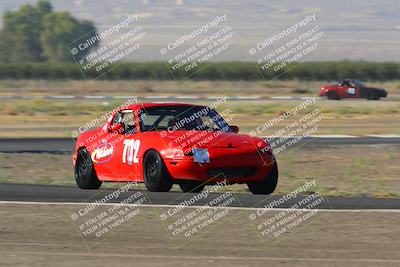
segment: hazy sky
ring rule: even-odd
[[[227,18],[225,25],[229,25],[235,33],[235,37],[231,41],[228,49],[213,60],[256,60],[247,52],[258,43],[275,33],[282,31],[307,15],[316,14],[316,20],[314,24],[321,27],[325,35],[319,40],[318,48],[301,60],[340,60],[344,59],[357,60],[390,61],[400,61],[400,18],[398,14],[400,10],[400,0],[341,0],[337,1],[317,0],[303,0],[257,1],[247,0],[217,1],[213,0],[193,1],[182,0],[164,1],[143,0],[139,1],[125,0],[53,0],[53,5],[56,10],[68,10],[79,18],[93,20],[100,31],[122,20],[125,15],[139,14],[139,22],[146,31],[147,35],[143,40],[140,52],[133,56],[135,60],[146,61],[151,60],[156,61],[162,59],[159,50],[182,35],[187,34],[217,15],[226,14]],[[17,8],[24,3],[32,3],[36,1],[18,0],[0,0],[0,11]]]

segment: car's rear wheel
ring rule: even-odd
[[[327,98],[330,100],[340,100],[339,96],[338,95],[335,91],[328,91],[326,94]]]
[[[89,153],[86,148],[82,148],[78,150],[77,157],[75,165],[75,179],[77,184],[79,188],[84,189],[99,189],[102,183],[98,178],[95,170],[93,164],[92,160]]]
[[[254,194],[270,194],[274,192],[277,186],[278,180],[278,168],[277,163],[278,162],[274,161],[273,166],[271,170],[265,179],[259,182],[251,182],[247,183],[249,190]]]
[[[201,182],[197,182],[193,181],[194,182],[183,182],[179,184],[180,187],[183,192],[187,192],[198,193],[202,191],[204,189],[205,185],[205,184]]]
[[[167,192],[172,188],[173,182],[163,160],[158,152],[154,150],[149,150],[144,157],[143,168],[144,182],[147,189],[152,192]]]

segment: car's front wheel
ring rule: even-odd
[[[163,160],[158,152],[154,150],[149,150],[146,154],[144,158],[143,166],[143,170],[144,182],[147,189],[152,192],[167,192],[172,188],[173,182],[171,177],[167,169]]]
[[[98,178],[95,170],[93,164],[90,154],[86,148],[82,148],[78,150],[77,157],[75,165],[75,179],[77,184],[79,188],[84,189],[99,189],[102,183]]]
[[[247,183],[249,190],[254,194],[270,194],[274,192],[276,188],[278,181],[278,168],[277,163],[278,162],[274,161],[273,166],[271,170],[265,179],[259,182],[251,182]]]
[[[327,98],[330,100],[340,100],[339,96],[338,95],[335,91],[328,91],[326,94]]]
[[[380,98],[380,97],[379,93],[373,90],[372,90],[368,93],[367,100],[379,100]]]

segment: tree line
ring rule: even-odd
[[[199,68],[189,72],[182,70],[173,72],[175,77],[172,76],[165,62],[153,62],[143,63],[131,62],[120,65],[111,71],[101,76],[94,69],[87,72],[83,75],[77,64],[70,62],[15,63],[0,63],[0,79],[95,79],[118,80],[171,80],[173,79],[180,80],[188,78],[194,80],[244,80],[248,81],[257,80],[269,80],[274,79],[287,80],[291,79],[310,80],[337,80],[347,78],[353,78],[365,81],[384,80],[393,80],[400,79],[400,63],[355,62],[351,61],[335,61],[333,62],[306,62],[289,65],[283,69],[275,72],[272,67],[267,71],[262,71],[252,62],[216,62],[209,65],[205,64],[203,69]]]
[[[96,34],[96,29],[92,22],[85,20],[79,20],[74,17],[68,12],[54,12],[52,6],[48,0],[40,0],[34,6],[29,4],[22,5],[17,11],[6,11],[3,17],[3,27],[0,31],[0,62],[11,63],[21,63],[53,61],[71,61],[73,60],[66,46],[74,40],[86,34],[90,37]],[[84,57],[90,50],[80,53],[79,57]]]

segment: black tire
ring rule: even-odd
[[[170,191],[171,187],[172,187],[173,183],[172,179],[166,167],[164,162],[158,152],[154,150],[149,150],[146,154],[144,158],[143,166],[143,170],[144,182],[147,189],[152,192],[166,192]]]
[[[336,92],[334,91],[328,91],[326,94],[327,98],[330,100],[340,100],[340,99]]]
[[[205,185],[204,183],[198,182],[183,182],[179,184],[180,187],[183,192],[187,192],[198,193],[202,191],[204,189]]]
[[[367,100],[374,100],[375,98],[375,92],[371,90],[368,94],[367,96]]]
[[[273,166],[271,170],[268,174],[265,180],[258,182],[253,182],[247,183],[249,190],[254,194],[264,194],[264,195],[273,193],[275,190],[277,186],[278,180],[278,168],[277,163],[278,162],[274,161]]]
[[[378,92],[374,90],[370,90],[367,96],[367,99],[370,100],[379,100],[380,98],[380,92]]]
[[[75,179],[77,184],[79,188],[84,189],[99,189],[102,183],[98,178],[95,170],[93,164],[92,160],[89,153],[86,148],[79,148],[78,153],[75,165]]]

